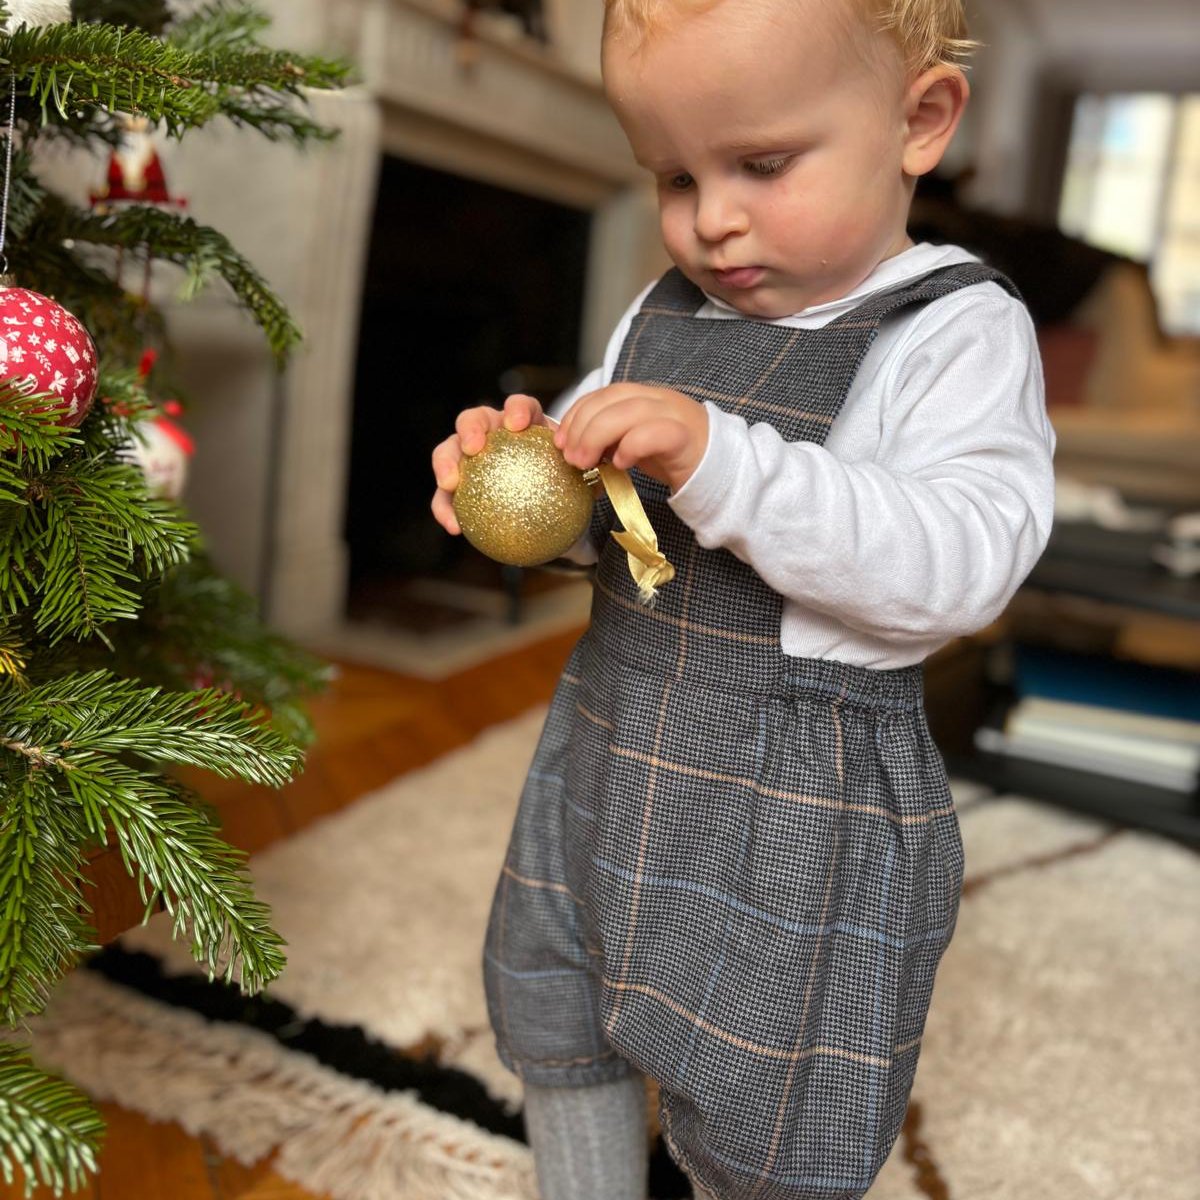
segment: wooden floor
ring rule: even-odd
[[[226,839],[253,853],[408,771],[468,742],[488,725],[511,718],[550,698],[556,678],[579,632],[574,630],[435,684],[368,667],[343,665],[331,690],[311,705],[319,736],[302,776],[279,792],[197,776],[191,781],[222,811]],[[314,1200],[311,1194],[275,1174],[267,1161],[248,1168],[223,1156],[207,1138],[194,1139],[176,1125],[158,1124],[109,1103],[100,1107],[109,1128],[98,1175],[80,1195],[91,1200]],[[24,1189],[0,1182],[0,1200],[18,1200]],[[51,1196],[49,1190],[37,1189],[38,1200]]]

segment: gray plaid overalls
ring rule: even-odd
[[[602,545],[590,625],[564,670],[527,779],[490,918],[484,959],[489,1008],[502,1060],[526,1081],[549,1086],[592,1084],[638,1068],[660,1084],[662,1126],[673,1154],[695,1183],[722,1200],[849,1200],[865,1193],[889,1153],[905,1113],[938,962],[953,933],[962,878],[962,845],[942,763],[924,721],[921,666],[878,670],[783,655],[779,640],[782,599],[732,553],[704,550],[666,504],[666,487],[635,472],[635,483],[676,577],[651,610],[639,605],[623,551],[607,536],[612,506],[599,504],[593,534]],[[695,319],[703,295],[674,270],[647,296],[625,340],[615,378],[667,386],[778,430],[787,441],[823,442],[883,318],[985,279],[1012,286],[986,267],[968,264],[942,269],[864,304],[819,330],[794,330],[755,321]]]

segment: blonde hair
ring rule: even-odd
[[[876,22],[876,28],[891,35],[897,44],[908,70],[915,75],[934,67],[961,64],[978,44],[968,37],[963,0],[845,0]],[[605,33],[631,30],[646,36],[658,28],[668,10],[688,9],[706,12],[721,0],[605,0]]]

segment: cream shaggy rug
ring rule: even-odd
[[[958,789],[969,879],[955,938],[939,976],[908,1124],[870,1197],[877,1200],[1194,1200],[1200,1168],[1200,856],[1181,846],[1010,797],[989,797],[968,785]],[[436,1058],[436,1069],[461,1068],[515,1114],[519,1090],[496,1060],[486,1023],[478,962],[484,924],[517,793],[543,714],[536,710],[256,857],[252,872],[289,945],[289,968],[270,994],[300,1025],[315,1018],[334,1027],[356,1027],[392,1049],[421,1047]],[[449,1106],[424,1103],[413,1088],[385,1088],[287,1046],[287,1030],[271,1033],[152,999],[87,969],[73,974],[35,1028],[34,1054],[97,1096],[211,1136],[224,1152],[250,1162],[276,1151],[276,1170],[310,1190],[346,1200],[529,1200],[536,1194],[527,1150],[508,1132],[485,1131]],[[193,987],[192,962],[157,918],[121,939],[123,952],[149,952]]]

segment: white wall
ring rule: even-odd
[[[1000,213],[1020,212],[1028,187],[1029,154],[1039,65],[1039,51],[1035,35],[1026,17],[1020,11],[995,2],[976,4],[971,21],[972,35],[983,44],[974,59],[971,71],[972,91],[970,110],[973,118],[965,131],[970,137],[958,151],[975,168],[975,176],[967,198],[971,203]]]

